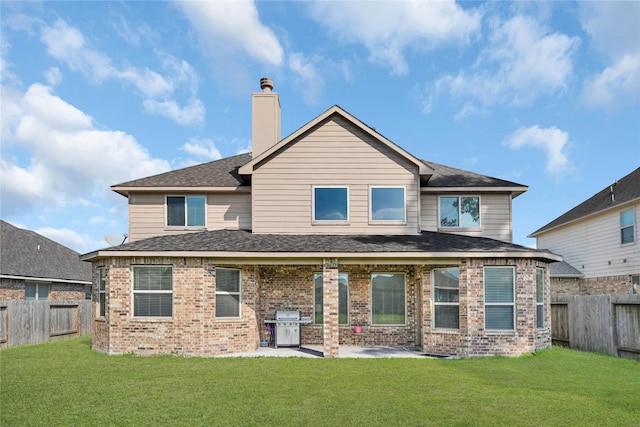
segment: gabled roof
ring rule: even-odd
[[[257,234],[242,230],[215,230],[210,231],[153,237],[97,251],[83,256],[84,261],[103,256],[189,256],[255,258],[273,257],[277,259],[332,256],[349,257],[385,258],[396,257],[401,258],[410,257],[418,258],[451,257],[531,257],[554,262],[562,258],[545,250],[538,250],[493,239],[435,232],[425,232],[415,235],[379,235]]]
[[[537,237],[538,235],[558,227],[608,210],[617,208],[631,202],[640,200],[640,168],[637,169],[614,183],[608,186],[587,200],[532,233],[529,237]]]
[[[126,182],[112,186],[112,190],[124,195],[133,190],[152,190],[156,191],[164,189],[189,188],[200,191],[204,189],[237,188],[246,185],[238,173],[238,168],[251,160],[251,153],[245,153],[234,156],[172,171]]]
[[[382,144],[417,166],[420,174],[428,176],[432,174],[432,169],[421,160],[414,156],[383,136],[374,129],[364,123],[337,105],[335,105],[330,108],[265,151],[245,165],[240,168],[240,175],[249,175],[253,173],[254,166],[266,160],[271,156],[293,142],[302,135],[325,120],[334,115],[338,115],[347,120],[367,134],[378,140]]]
[[[78,253],[35,232],[18,228],[0,219],[0,276],[12,278],[87,284],[91,284],[91,265],[81,261]]]

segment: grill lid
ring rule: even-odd
[[[279,310],[277,311],[276,312],[276,320],[300,320],[300,312],[298,311],[291,311]]]

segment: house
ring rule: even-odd
[[[111,189],[129,199],[129,243],[85,254],[82,259],[92,262],[94,278],[94,322],[93,349],[110,354],[130,353],[141,354],[172,353],[207,356],[253,351],[267,338],[266,320],[273,319],[277,310],[297,311],[312,322],[300,327],[302,345],[322,345],[325,357],[337,357],[341,345],[355,345],[417,348],[429,354],[462,356],[519,355],[551,346],[548,264],[562,260],[557,254],[512,244],[512,199],[528,191],[526,186],[419,159],[339,107],[335,105],[281,140],[280,133],[280,101],[270,78],[261,79],[261,92],[252,93],[252,152],[115,185]]]
[[[0,301],[21,300],[83,300],[91,297],[92,271],[90,265],[81,261],[78,253],[35,232],[16,227],[0,219]]]
[[[640,294],[640,246],[638,228],[640,221],[640,167],[632,172],[603,189],[596,194],[542,227],[529,236],[536,238],[537,247],[552,251],[563,256],[564,262],[551,266],[551,295]]]

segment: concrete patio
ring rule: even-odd
[[[425,358],[429,356],[414,349],[376,347],[339,346],[339,358]],[[229,354],[216,357],[296,357],[319,358],[323,358],[323,349],[321,345],[316,346],[291,347],[281,347],[277,348],[271,347],[259,347],[256,351],[250,352]]]

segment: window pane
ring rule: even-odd
[[[228,269],[224,269],[220,268],[216,270],[216,292],[240,292],[240,270]]]
[[[440,197],[440,225],[443,227],[456,227],[459,225],[458,218],[458,197]]]
[[[632,226],[634,223],[634,211],[633,209],[629,209],[620,213],[620,223],[621,227]]]
[[[347,273],[339,273],[339,324],[349,324],[348,293],[348,277]],[[323,275],[320,273],[314,273],[314,323],[319,324],[323,324]]]
[[[314,309],[315,316],[314,320],[316,324],[323,324],[323,275],[316,273],[314,276],[314,290],[315,296]]]
[[[46,300],[48,299],[49,289],[49,285],[46,285],[40,284],[37,286],[38,290],[38,300]]]
[[[543,302],[544,294],[544,270],[539,268],[537,269],[536,270],[536,302],[540,303]]]
[[[153,293],[155,294],[147,293],[136,293],[134,296],[134,316],[147,317],[172,317],[172,294],[168,293],[164,294]]]
[[[153,291],[162,290],[172,290],[172,268],[167,266],[160,266],[156,267],[133,267],[134,277],[134,290],[136,291],[155,290]]]
[[[99,303],[100,305],[99,310],[99,314],[102,318],[103,317],[105,316],[106,308],[106,294],[103,292],[102,291],[99,295]]]
[[[541,303],[537,305],[537,310],[536,314],[537,318],[537,328],[543,328],[544,326],[544,307]]]
[[[347,188],[314,188],[314,205],[315,209],[314,214],[314,220],[321,221],[346,221],[348,217]]]
[[[630,227],[622,228],[621,231],[621,242],[622,244],[635,242],[634,241],[634,228],[635,227],[631,226]]]
[[[371,199],[372,210],[371,214],[372,220],[391,221],[405,221],[405,203],[404,188],[371,188]]]
[[[37,285],[35,284],[26,284],[25,291],[25,299],[28,300],[35,300],[36,298]]]
[[[187,226],[205,226],[205,196],[187,196],[187,203],[188,217]]]
[[[405,297],[404,274],[391,274],[376,274],[372,275],[372,318],[373,324],[405,324]]]
[[[435,305],[435,328],[444,328],[459,329],[459,306],[455,305]]]
[[[513,272],[513,268],[497,268],[487,267],[485,270],[485,302],[490,303],[511,303],[514,301]]]
[[[167,197],[167,226],[185,226],[185,197]]]
[[[485,328],[488,330],[514,330],[513,306],[497,306],[485,305]]]
[[[240,304],[240,295],[238,294],[231,295],[227,294],[216,294],[216,317],[237,317],[241,314],[239,312]]]
[[[461,197],[460,208],[460,227],[478,227],[480,224],[479,197]]]
[[[106,271],[103,267],[98,270],[99,290],[104,291],[106,288]]]

